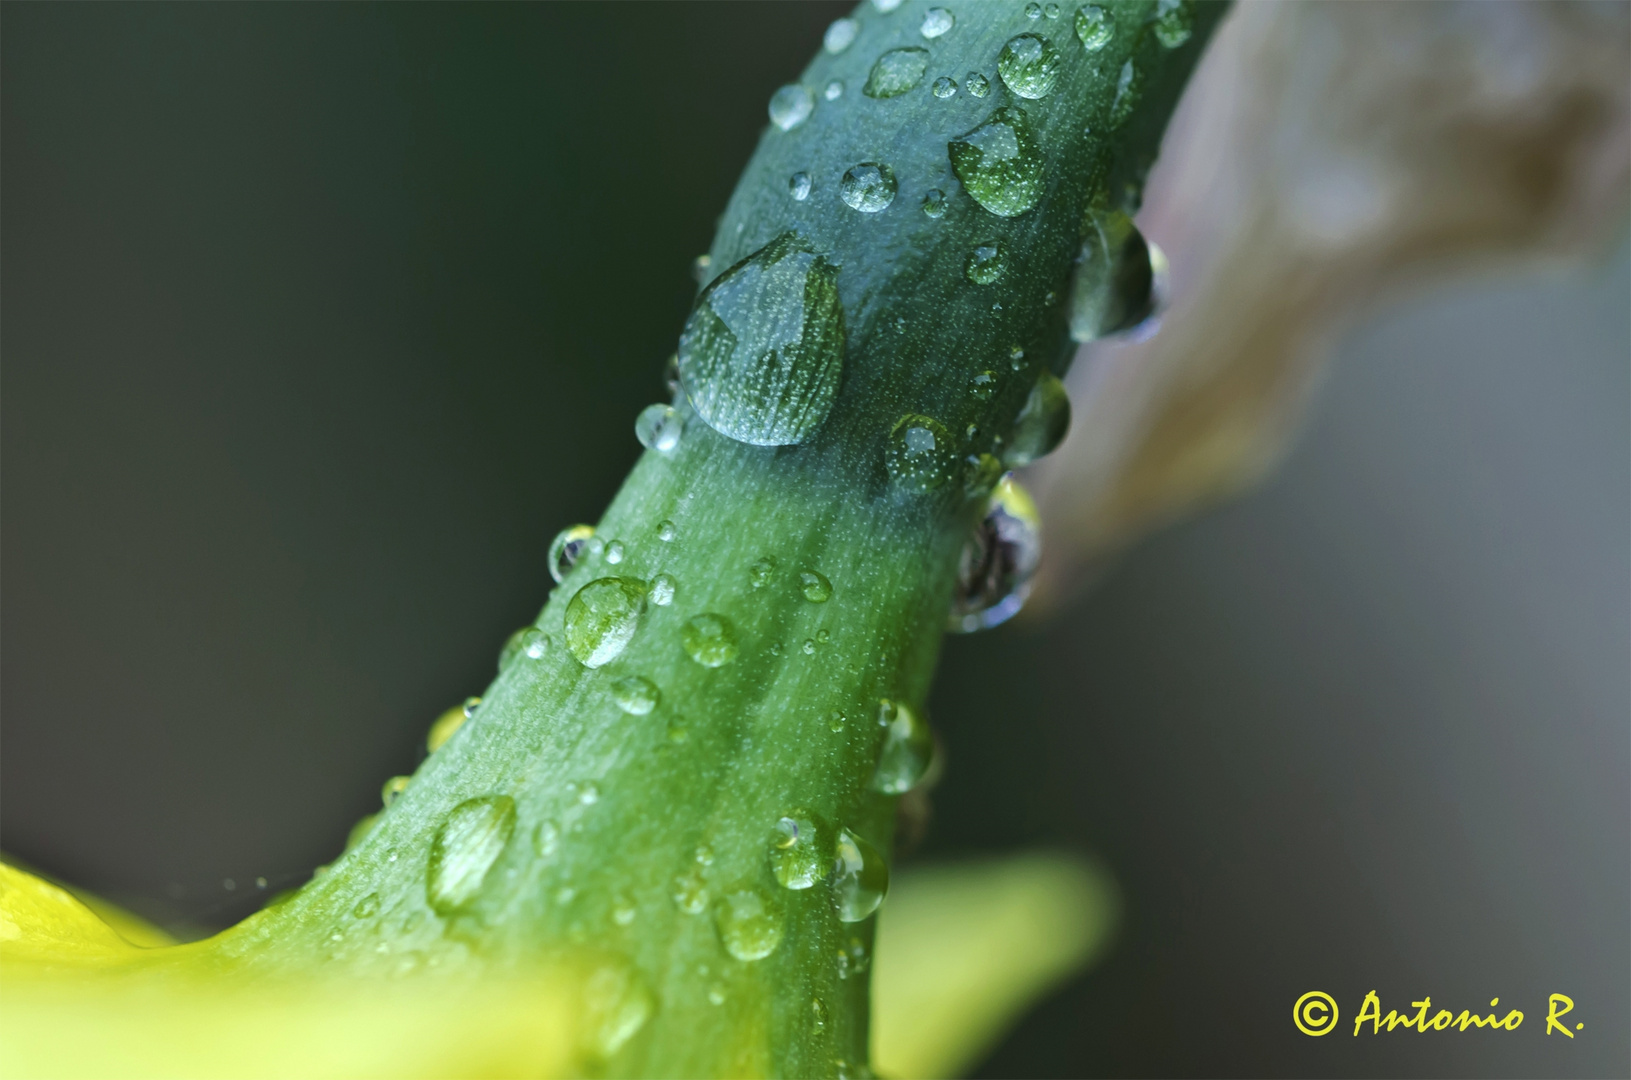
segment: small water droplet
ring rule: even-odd
[[[342,930],[335,928],[328,937],[331,942],[338,942],[343,941],[345,936]]]
[[[700,914],[707,909],[709,898],[709,892],[700,871],[694,868],[687,871],[676,878],[672,898],[682,912],[693,915]]]
[[[353,916],[358,919],[370,918],[379,912],[381,905],[381,899],[378,893],[374,892],[367,895],[357,901],[352,910]]]
[[[772,656],[779,656],[782,651],[782,645],[778,641],[770,645],[768,650]]]
[[[1010,475],[1002,479],[993,493],[987,510],[960,554],[957,582],[948,618],[948,630],[966,634],[1001,624],[1021,610],[1041,556],[1041,524],[1032,498]]]
[[[1089,52],[1101,51],[1110,41],[1114,35],[1115,27],[1114,20],[1106,9],[1098,5],[1088,4],[1079,9],[1075,17],[1075,31],[1084,48]]]
[[[390,778],[382,785],[381,796],[383,806],[389,808],[398,796],[407,790],[411,783],[411,777],[398,775]]]
[[[981,498],[989,495],[999,481],[1004,471],[1000,460],[992,454],[983,453],[976,455],[970,455],[965,459],[964,482],[965,493],[972,498]]]
[[[427,867],[427,899],[433,910],[442,915],[450,914],[474,899],[480,891],[487,875],[508,842],[515,826],[516,810],[514,802],[509,796],[490,796],[467,800],[455,806],[438,829],[432,842]]]
[[[1061,11],[1060,5],[1056,3],[1047,3],[1044,8],[1045,17],[1051,20],[1059,18]]]
[[[1031,209],[1039,199],[1042,183],[1043,158],[1038,148],[1026,113],[1018,108],[998,107],[988,121],[948,144],[948,151],[954,171],[970,195],[986,210],[1001,217],[1013,217]]]
[[[829,101],[834,101],[841,97],[844,91],[844,85],[842,81],[838,80],[832,80],[825,87],[823,93],[824,98]]]
[[[645,584],[633,578],[606,577],[595,580],[582,587],[569,602],[563,621],[564,635],[568,649],[585,667],[598,668],[618,658],[637,632],[640,617],[645,608]]]
[[[749,569],[749,577],[752,587],[756,589],[761,588],[769,584],[777,564],[775,558],[768,556],[764,556],[753,563]]]
[[[836,399],[844,349],[844,317],[835,281],[839,270],[789,231],[725,272],[702,291],[681,335],[679,357],[685,390],[702,419],[723,434],[754,445],[786,445],[801,442],[824,420]]]
[[[625,546],[621,541],[614,539],[607,544],[604,550],[604,556],[607,563],[615,565],[621,563],[625,556]]]
[[[1118,129],[1131,115],[1141,98],[1143,82],[1142,72],[1135,66],[1132,59],[1128,59],[1122,66],[1118,78],[1116,94],[1111,107],[1109,122],[1111,129]]]
[[[1026,354],[1024,348],[1018,344],[1010,345],[1009,354],[1012,369],[1018,371],[1023,369]]]
[[[917,87],[925,77],[929,60],[929,53],[927,49],[915,46],[891,50],[881,55],[875,62],[863,87],[863,94],[875,99],[887,99],[902,95]]]
[[[970,395],[977,401],[987,401],[991,399],[997,388],[999,380],[997,372],[988,370],[975,374],[970,381]]]
[[[895,176],[887,164],[863,162],[846,171],[840,182],[840,195],[844,202],[854,209],[863,213],[877,213],[888,207],[894,199],[897,189]]]
[[[707,993],[707,998],[710,1004],[717,1006],[724,1004],[727,999],[727,994],[723,984],[716,982],[709,985]]]
[[[658,573],[651,581],[648,595],[651,603],[662,608],[668,606],[673,602],[677,588],[677,580],[667,573]]]
[[[693,259],[691,267],[691,276],[699,285],[705,283],[710,277],[712,266],[711,254],[704,253],[697,256]]]
[[[788,131],[802,123],[810,116],[814,106],[813,96],[809,89],[801,85],[789,84],[780,88],[772,95],[768,108],[769,119],[782,131]]]
[[[619,960],[599,967],[585,982],[582,997],[585,1031],[589,1048],[600,1058],[610,1058],[641,1030],[656,1008],[653,996],[632,966]]]
[[[557,889],[554,895],[554,899],[557,904],[563,906],[569,904],[576,898],[577,892],[576,888],[568,885],[563,885]]]
[[[823,575],[818,572],[806,570],[800,573],[800,582],[801,590],[806,599],[814,603],[824,603],[831,598],[833,589],[830,581]]]
[[[951,97],[956,94],[958,88],[956,82],[950,78],[942,76],[933,83],[931,89],[935,97],[943,99]]]
[[[715,920],[721,941],[730,955],[739,961],[750,962],[765,958],[776,950],[783,938],[783,918],[779,902],[769,894],[751,885],[743,884],[727,891],[720,897],[715,913]]]
[[[860,922],[874,913],[881,904],[888,890],[889,872],[887,864],[880,853],[867,841],[847,829],[841,829],[838,836],[835,869],[834,889],[838,904],[839,921],[850,923]]]
[[[657,530],[657,534],[660,541],[667,543],[674,541],[677,535],[677,529],[673,521],[665,519],[658,523]]]
[[[811,655],[815,652],[816,644],[814,640],[806,638],[802,644],[802,652],[807,655]]]
[[[905,490],[922,493],[938,488],[954,475],[957,459],[951,435],[938,420],[917,414],[908,414],[901,417],[893,427],[885,451],[885,464],[894,483]]]
[[[600,790],[597,784],[592,781],[586,781],[578,787],[576,798],[580,805],[588,806],[598,803],[600,796]],[[653,693],[656,687],[652,687]]]
[[[845,729],[847,722],[847,716],[841,711],[836,710],[827,714],[826,720],[829,730],[835,733],[841,732]]]
[[[805,201],[809,196],[812,189],[812,183],[808,174],[804,172],[797,172],[790,177],[788,185],[789,195],[796,201]]]
[[[533,840],[534,850],[539,857],[547,859],[553,856],[559,848],[560,836],[559,827],[552,821],[546,820],[541,822],[534,831]]]
[[[1046,38],[1033,34],[1021,34],[1010,39],[1000,52],[997,66],[999,75],[1013,93],[1025,99],[1041,99],[1053,91],[1060,74],[1063,58]]]
[[[832,866],[831,833],[808,811],[798,810],[780,818],[772,829],[769,848],[769,857],[773,875],[781,886],[790,890],[808,889],[823,879]]]
[[[619,709],[631,715],[647,715],[655,709],[660,699],[660,692],[656,685],[644,678],[637,676],[629,676],[617,680],[612,686],[612,696]]]
[[[706,843],[698,845],[694,852],[694,859],[699,865],[708,866],[712,865],[715,860],[714,852],[711,846]]]
[[[449,708],[434,721],[428,732],[426,740],[427,752],[433,753],[446,743],[468,719],[462,705]]]
[[[683,416],[669,404],[651,404],[641,411],[636,420],[635,431],[638,440],[645,448],[654,450],[666,456],[671,455],[679,445],[683,429]]]
[[[821,1032],[826,1028],[829,1017],[828,1008],[822,1000],[818,997],[811,1000],[811,1016],[810,1020],[812,1032]]]
[[[502,646],[498,659],[498,671],[503,672],[516,657],[520,654],[523,636],[528,628],[523,627],[516,630],[507,638]]]
[[[903,0],[872,0],[874,8],[882,14],[887,14],[892,12],[899,8]]]
[[[587,525],[574,525],[562,530],[553,540],[549,549],[548,562],[551,575],[557,583],[561,582],[579,561],[595,533],[594,527]]]
[[[688,729],[678,719],[669,722],[666,733],[669,742],[675,744],[682,744],[689,740]]]
[[[989,92],[989,81],[982,73],[970,71],[965,78],[964,85],[969,94],[977,98],[984,98]]]
[[[1070,404],[1068,393],[1059,379],[1050,372],[1043,370],[1015,422],[1002,455],[1003,463],[1011,468],[1027,464],[1049,453],[1056,448],[1067,432],[1070,420]]]
[[[946,211],[945,196],[940,189],[931,189],[925,194],[922,204],[923,213],[930,218],[937,219],[943,217]]]
[[[1169,49],[1176,48],[1187,42],[1192,35],[1194,16],[1193,0],[1157,0],[1155,17],[1153,27],[1155,35],[1162,45]]]
[[[696,616],[687,621],[682,629],[682,645],[689,656],[700,665],[710,668],[718,668],[734,660],[738,654],[735,629],[731,622],[723,616],[711,613],[704,613]]]
[[[971,282],[980,285],[993,284],[1003,276],[1007,267],[1006,251],[1001,243],[993,240],[975,247],[968,257],[965,266],[966,275]]]
[[[612,911],[613,921],[620,926],[628,926],[633,922],[637,914],[637,907],[632,899],[621,895],[614,900]]]
[[[1025,16],[1031,20],[1039,20],[1042,16],[1042,6],[1038,3],[1032,2],[1026,4],[1024,11]]]
[[[923,37],[931,40],[942,36],[951,30],[955,23],[955,18],[951,12],[944,8],[935,7],[927,10],[920,25],[920,32]]]
[[[1154,313],[1161,300],[1164,257],[1151,247],[1125,212],[1114,211],[1090,217],[1071,282],[1069,321],[1073,340],[1085,342],[1132,330]]]
[[[824,33],[823,46],[828,53],[835,54],[843,53],[853,42],[860,26],[853,18],[843,17],[832,22]]]

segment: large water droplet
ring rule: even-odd
[[[585,982],[583,995],[584,1025],[590,1050],[598,1057],[610,1057],[625,1045],[645,1024],[655,1009],[655,1001],[637,972],[625,962],[618,961],[598,967]]]
[[[860,25],[852,18],[844,17],[836,20],[828,26],[823,38],[823,46],[828,53],[835,54],[841,53],[853,43]]]
[[[630,578],[609,577],[597,579],[583,586],[568,604],[564,619],[564,635],[568,649],[579,662],[590,668],[598,668],[610,662],[622,653],[636,632],[645,604],[645,588],[642,582]]]
[[[644,678],[637,676],[629,676],[613,682],[612,689],[613,700],[622,711],[631,715],[646,715],[654,710],[660,699],[660,692],[656,685]]]
[[[937,489],[955,474],[957,458],[951,435],[938,420],[918,414],[907,414],[899,419],[892,429],[885,451],[885,464],[894,483],[905,490],[922,493]]]
[[[592,526],[580,524],[568,527],[556,535],[549,549],[548,564],[551,575],[557,583],[562,582],[567,575],[581,558],[595,534],[595,530]]]
[[[808,811],[796,810],[779,819],[772,830],[768,856],[773,874],[780,886],[792,890],[803,890],[811,887],[824,878],[832,866],[831,833]]]
[[[734,660],[739,653],[734,627],[728,619],[718,614],[705,613],[696,616],[687,621],[682,629],[682,645],[689,656],[697,663],[709,668],[718,668]]]
[[[991,496],[987,511],[965,544],[959,559],[958,577],[948,618],[948,630],[965,634],[995,626],[1008,620],[1021,609],[1029,591],[1029,583],[1036,570],[1041,556],[1041,527],[1036,508],[1028,493],[1010,476],[1003,478]]]
[[[1038,200],[1042,184],[1043,159],[1035,141],[1027,114],[1019,108],[1002,107],[995,110],[988,121],[949,144],[948,151],[954,171],[970,195],[985,209],[1001,217],[1014,217],[1032,208]]]
[[[888,99],[907,93],[920,84],[926,75],[929,59],[929,50],[919,47],[906,47],[885,52],[876,60],[863,87],[863,94],[876,99]]]
[[[1090,215],[1071,283],[1069,319],[1072,339],[1084,343],[1131,329],[1151,314],[1157,295],[1151,249],[1128,215],[1119,211]]]
[[[989,81],[982,73],[970,71],[965,78],[965,87],[970,94],[977,98],[984,98],[989,92]]]
[[[889,870],[883,856],[867,841],[846,828],[839,832],[835,870],[834,889],[838,904],[838,918],[847,923],[861,922],[875,912],[881,904],[888,890]]]
[[[1033,100],[1043,98],[1055,88],[1061,71],[1062,57],[1046,38],[1033,34],[1021,34],[1010,39],[999,53],[998,73],[1011,91],[1020,97]]]
[[[965,271],[968,279],[976,284],[985,285],[993,284],[1003,276],[1007,267],[1007,258],[1005,248],[999,241],[993,240],[975,247],[969,256],[965,265]]]
[[[830,580],[818,572],[812,571],[803,571],[800,575],[800,588],[806,599],[814,603],[824,603],[830,599],[833,590]]]
[[[1089,52],[1096,52],[1102,50],[1114,36],[1115,26],[1113,19],[1105,8],[1090,3],[1079,9],[1075,17],[1075,31],[1084,48]]]
[[[928,9],[920,25],[920,32],[923,37],[931,40],[942,36],[951,30],[955,23],[955,18],[951,12],[944,8],[935,7]]]
[[[381,793],[382,806],[389,808],[396,799],[408,789],[412,781],[411,776],[400,775],[389,778],[382,786]]]
[[[430,850],[427,872],[427,901],[437,913],[447,915],[470,902],[480,891],[488,872],[499,857],[514,831],[516,815],[515,803],[509,796],[491,796],[467,800],[454,807],[435,834]]]
[[[783,934],[783,918],[778,901],[767,893],[750,885],[741,885],[724,893],[720,898],[716,911],[716,923],[722,943],[733,958],[746,962],[760,960],[772,954],[780,944]]]
[[[856,210],[865,213],[876,213],[888,207],[896,196],[897,184],[893,173],[888,164],[865,162],[856,165],[845,172],[840,184],[840,195],[844,202]]]
[[[1060,380],[1050,372],[1044,370],[1039,377],[1018,417],[1003,450],[1002,461],[1011,468],[1027,464],[1051,452],[1065,436],[1070,423],[1070,404],[1068,393]]]
[[[790,196],[796,201],[805,201],[810,195],[812,188],[812,183],[808,173],[798,172],[791,176],[788,187]]]
[[[874,789],[887,794],[901,794],[911,789],[927,770],[933,751],[933,735],[927,723],[912,709],[904,703],[885,699],[880,702],[878,717],[886,732],[873,780]]]
[[[729,437],[754,445],[784,445],[802,442],[825,419],[837,395],[845,342],[844,317],[836,286],[837,268],[815,253],[794,233],[785,233],[718,277],[700,294],[680,339],[679,364],[685,391],[705,422]]]
[[[677,410],[667,404],[652,404],[641,411],[636,420],[635,431],[638,441],[645,447],[669,456],[678,447],[683,429],[684,418]]]
[[[1179,47],[1189,40],[1193,32],[1194,10],[1193,0],[1157,0],[1155,17],[1153,27],[1155,35],[1162,45],[1169,49]]]
[[[790,84],[780,88],[773,94],[768,107],[769,118],[781,131],[788,131],[805,121],[813,111],[814,99],[810,90],[802,85]]]
[[[652,578],[648,595],[651,602],[660,607],[665,607],[671,605],[677,590],[677,583],[674,577],[666,573],[659,573]]]

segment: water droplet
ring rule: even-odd
[[[612,690],[613,700],[622,711],[631,715],[647,715],[655,709],[660,699],[660,692],[656,685],[643,677],[629,676],[620,679],[613,683]]]
[[[816,645],[814,640],[806,638],[802,644],[802,652],[807,655],[814,655]]]
[[[516,657],[520,654],[523,636],[528,628],[523,627],[516,630],[507,638],[502,646],[498,659],[498,671],[503,672]]]
[[[678,446],[683,430],[683,418],[677,410],[667,404],[652,404],[643,409],[636,419],[635,432],[640,445],[666,455],[671,455]]]
[[[999,481],[1004,471],[1000,460],[990,453],[982,453],[977,455],[971,455],[965,459],[964,482],[965,493],[973,499],[988,496]]]
[[[389,808],[398,796],[407,790],[411,783],[411,777],[398,775],[390,778],[382,785],[381,796],[383,806]]]
[[[826,1028],[829,1017],[828,1008],[822,1000],[818,997],[811,1000],[811,1014],[810,1023],[812,1032],[821,1032]]]
[[[1037,147],[1026,112],[1017,108],[999,107],[987,122],[950,143],[948,149],[954,172],[972,197],[985,209],[1001,217],[1013,217],[1031,209],[1039,199],[1042,183],[1043,158]]]
[[[691,276],[699,285],[705,283],[710,276],[712,265],[711,254],[704,253],[697,256],[693,259],[691,267]]]
[[[1024,348],[1017,344],[1013,344],[1009,350],[1009,356],[1012,370],[1019,371],[1023,369],[1026,354]]]
[[[847,718],[843,712],[836,710],[827,714],[827,723],[829,730],[835,733],[843,731],[846,728]]]
[[[580,805],[587,806],[597,804],[600,798],[600,790],[597,784],[592,781],[586,781],[578,787],[576,798]],[[653,693],[656,687],[652,687]]]
[[[681,911],[693,915],[699,914],[706,910],[709,899],[709,892],[700,870],[692,868],[676,878],[672,898]]]
[[[433,753],[446,743],[467,719],[462,705],[448,709],[433,722],[426,739],[427,752]]]
[[[1157,0],[1153,29],[1157,38],[1164,47],[1171,49],[1183,45],[1192,36],[1194,15],[1193,0]]]
[[[769,858],[773,875],[782,887],[792,890],[808,889],[823,879],[832,865],[831,834],[809,811],[794,811],[777,821],[771,832]]]
[[[969,94],[977,98],[984,98],[989,92],[989,81],[982,73],[970,71],[965,78],[964,85]]]
[[[615,565],[621,563],[625,556],[625,545],[619,540],[612,540],[605,546],[604,556],[607,563]]]
[[[977,246],[970,254],[965,265],[965,272],[970,281],[979,285],[993,284],[1004,275],[1007,265],[1006,251],[1001,243],[994,240]]]
[[[770,581],[777,564],[775,558],[768,556],[764,556],[752,564],[749,569],[749,577],[752,587],[756,589],[766,586]]]
[[[959,560],[958,576],[948,619],[949,631],[967,633],[1000,625],[1019,611],[1028,595],[1030,580],[1035,573],[1041,556],[1041,527],[1036,508],[1028,493],[1009,475],[995,487],[986,513],[965,545]]]
[[[619,895],[614,901],[612,912],[613,921],[620,926],[628,926],[633,922],[637,914],[637,907],[632,899],[625,896]]]
[[[379,912],[381,905],[381,899],[378,893],[374,892],[367,895],[357,901],[352,910],[353,917],[360,919],[370,918]]]
[[[824,98],[829,101],[834,101],[841,97],[844,91],[844,85],[842,81],[838,80],[832,80],[825,87],[823,93]]]
[[[917,414],[908,414],[901,417],[893,427],[885,451],[885,464],[895,484],[905,490],[922,493],[938,488],[954,475],[957,460],[951,435],[938,420]]]
[[[1075,31],[1084,48],[1089,52],[1096,52],[1102,50],[1114,36],[1115,24],[1109,13],[1101,6],[1090,4],[1079,9],[1075,17]]]
[[[634,636],[645,607],[645,589],[642,582],[631,578],[605,577],[588,583],[575,594],[568,605],[563,622],[567,648],[586,667],[597,668],[609,663],[622,653]]]
[[[879,705],[879,724],[885,728],[885,736],[873,782],[873,788],[886,794],[901,794],[911,789],[927,770],[933,751],[933,737],[928,725],[917,713],[904,703],[884,699]]]
[[[800,584],[801,590],[806,599],[814,603],[824,603],[831,598],[833,589],[830,581],[824,575],[814,571],[805,571],[800,573]]]
[[[734,660],[738,654],[734,625],[722,615],[706,613],[695,616],[687,621],[682,629],[682,644],[688,655],[696,662],[705,667],[717,668]]]
[[[729,954],[737,960],[748,962],[760,960],[772,954],[783,938],[783,917],[779,902],[772,896],[753,886],[744,884],[725,892],[720,898],[715,910],[715,921],[721,940]]]
[[[1033,20],[1039,20],[1042,16],[1042,8],[1039,3],[1031,2],[1025,6],[1024,13],[1027,18]]]
[[[772,656],[779,656],[782,651],[782,646],[778,641],[770,645],[768,650]]]
[[[811,193],[812,183],[808,174],[803,172],[797,172],[790,177],[788,187],[790,196],[796,201],[805,201]]]
[[[665,519],[658,523],[657,529],[657,533],[659,540],[665,543],[673,542],[677,535],[677,529],[673,521]]]
[[[1058,18],[1061,12],[1060,4],[1055,3],[1048,3],[1044,8],[1045,17],[1051,20]]]
[[[723,984],[716,982],[709,985],[707,992],[707,998],[710,1004],[717,1006],[724,1004],[727,999],[727,995]]]
[[[1057,51],[1046,38],[1033,34],[1021,34],[1010,39],[1000,52],[997,66],[1000,77],[1013,93],[1027,99],[1042,99],[1053,90],[1060,74],[1062,59]]]
[[[872,0],[873,4],[877,11],[883,14],[891,13],[901,6],[902,0]]]
[[[491,796],[467,800],[454,807],[435,834],[430,850],[427,873],[427,899],[433,910],[446,916],[473,900],[480,891],[487,875],[508,842],[515,826],[516,810],[514,802],[509,796]]]
[[[558,905],[563,906],[570,904],[577,894],[577,889],[569,885],[564,885],[557,889],[554,895],[554,900]]]
[[[892,170],[886,164],[865,162],[856,165],[845,172],[840,184],[840,194],[844,202],[856,210],[865,213],[878,213],[891,204],[898,189]]]
[[[553,540],[549,549],[548,562],[551,575],[557,583],[562,582],[580,559],[595,533],[593,526],[579,524],[563,529]]]
[[[1042,371],[1017,419],[1003,451],[1002,460],[1010,468],[1027,464],[1051,452],[1065,436],[1070,423],[1070,403],[1067,391],[1060,380],[1050,372]]]
[[[944,193],[938,189],[931,189],[925,195],[921,205],[924,214],[933,219],[938,219],[944,216],[946,209]]]
[[[1118,78],[1116,95],[1112,103],[1109,119],[1109,124],[1112,129],[1117,129],[1129,118],[1141,98],[1143,81],[1142,72],[1136,68],[1132,59],[1127,59],[1121,69]]]
[[[931,40],[942,36],[951,30],[955,23],[955,18],[951,12],[944,8],[935,7],[927,10],[920,26],[920,32],[923,37]]]
[[[824,420],[836,398],[844,348],[844,317],[836,286],[837,268],[809,249],[795,233],[785,233],[724,273],[701,292],[680,339],[680,365],[685,391],[704,420],[724,435],[754,445],[787,445],[803,441]]]
[[[656,606],[663,607],[669,606],[673,601],[677,588],[677,582],[672,576],[666,573],[658,573],[651,581],[648,595],[651,602]]]
[[[645,1025],[655,1008],[654,999],[637,972],[626,963],[619,961],[599,967],[585,982],[582,1000],[584,1012],[584,1029],[588,1036],[589,1048],[600,1057],[607,1058],[616,1053]]]
[[[553,856],[559,848],[560,836],[560,829],[554,822],[546,820],[541,822],[534,831],[533,840],[534,850],[539,857],[547,859]]]
[[[829,25],[823,37],[823,46],[828,53],[835,54],[841,53],[853,43],[860,25],[854,19],[845,17],[836,20]]]
[[[838,916],[840,921],[849,923],[860,922],[877,910],[888,890],[889,874],[888,866],[881,854],[868,842],[847,829],[841,829],[838,836],[835,867],[834,889],[838,903]]]
[[[1069,321],[1073,340],[1086,342],[1133,329],[1152,314],[1160,299],[1156,269],[1159,258],[1125,212],[1114,211],[1090,217],[1071,282]]]
[[[979,401],[987,401],[991,399],[997,388],[999,379],[996,372],[988,370],[975,374],[970,381],[970,396]]]
[[[929,51],[920,47],[906,47],[885,52],[875,62],[863,87],[864,94],[875,99],[888,99],[907,93],[919,85],[925,77],[929,60]]]
[[[700,865],[707,866],[712,865],[715,859],[714,853],[712,847],[706,843],[702,843],[696,848],[694,854],[695,861]]]
[[[805,121],[810,115],[814,106],[813,96],[808,88],[797,84],[789,84],[780,88],[773,94],[768,107],[769,118],[781,131],[788,131]]]

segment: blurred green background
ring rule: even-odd
[[[688,272],[762,127],[769,92],[800,70],[844,4],[458,6],[5,5],[0,11],[0,476],[4,850],[171,923],[218,926],[254,909],[256,876],[287,886],[334,855],[387,776],[412,769],[433,716],[488,682],[500,641],[543,602],[546,544],[561,525],[596,518],[636,454],[633,415],[662,394],[660,372],[694,292]],[[1056,620],[949,641],[932,707],[950,761],[920,860],[1048,842],[1099,855],[1122,881],[1128,917],[1110,959],[1048,1002],[985,1063],[982,1075],[1625,1075],[1631,870],[1630,724],[1631,468],[1631,272],[1623,239],[1609,262],[1574,276],[1487,279],[1399,304],[1343,341],[1335,374],[1290,465],[1257,495],[1148,541]],[[1308,1039],[1288,1022],[1292,1001],[1310,988],[1332,992],[1347,1012],[1372,988],[1393,1008],[1425,995],[1458,1011],[1498,996],[1530,1014],[1521,1033]],[[1541,1037],[1547,993],[1574,996],[1581,1038]]]

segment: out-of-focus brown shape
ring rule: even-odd
[[[1506,3],[1458,0],[1405,4],[1248,1],[1221,25],[1170,127],[1138,223],[1172,259],[1172,303],[1158,335],[1139,343],[1096,343],[1083,349],[1069,379],[1076,416],[1065,444],[1026,478],[1042,507],[1047,552],[1031,605],[1064,599],[1102,557],[1186,510],[1233,493],[1264,475],[1288,440],[1333,334],[1383,294],[1496,261],[1569,260],[1600,253],[1619,233],[1631,180],[1631,9],[1624,4]]]

